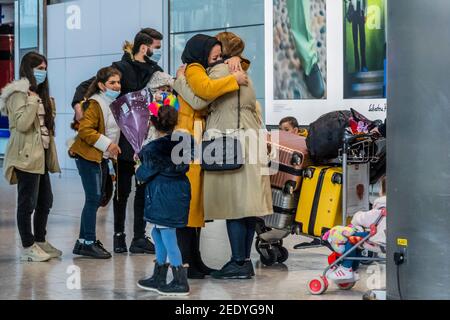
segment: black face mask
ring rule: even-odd
[[[209,67],[213,67],[217,65],[222,64],[225,62],[223,61],[225,60],[222,59],[218,60],[215,62],[211,64],[209,64]]]

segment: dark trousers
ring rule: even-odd
[[[200,250],[200,240],[201,228],[184,227],[186,228],[180,228],[176,229],[178,245],[182,254],[183,264],[188,264],[192,267],[196,266],[200,259],[201,261]]]
[[[45,242],[47,222],[48,220],[48,216],[53,204],[53,197],[50,179],[47,169],[44,175],[34,174],[16,170],[16,174],[18,179],[18,193],[17,216],[17,223],[23,247],[27,248],[31,246],[36,242]],[[33,221],[34,235],[32,233],[31,218],[34,211]]]
[[[81,178],[85,196],[85,202],[82,213],[81,218],[79,239],[83,239],[87,241],[96,241],[96,224],[97,212],[100,206],[102,194],[102,165],[98,163],[86,160],[80,157],[76,159],[76,164]]]
[[[246,218],[234,220],[227,220],[227,230],[232,252],[232,258],[234,261],[241,262],[247,259],[250,259],[251,251],[253,240],[255,236],[256,222],[256,218],[250,217],[251,218]]]
[[[358,72],[362,70],[362,68],[367,68],[366,55],[366,45],[365,22],[365,18],[363,14],[355,13],[352,18],[352,26],[353,38],[355,61],[355,71]],[[357,44],[359,40],[359,45]]]
[[[131,192],[132,184],[132,180],[135,173],[134,162],[125,161],[118,159],[116,170],[117,176],[116,189],[113,204],[114,202],[114,233],[124,233],[128,198]],[[136,182],[136,189],[134,201],[134,239],[140,239],[145,237],[145,231],[146,223],[144,219],[145,197],[145,185],[138,185]]]

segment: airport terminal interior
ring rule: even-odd
[[[448,75],[450,48],[443,40],[449,35],[441,26],[448,23],[450,2],[439,0],[369,0],[0,0],[0,261],[0,300],[177,300],[184,301],[371,300],[450,299],[450,247],[442,245],[449,228],[450,144]],[[175,144],[179,137],[190,143]]]

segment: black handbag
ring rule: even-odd
[[[202,141],[202,159],[201,168],[206,171],[231,171],[240,169],[243,165],[243,154],[241,142],[238,137],[224,134],[222,137],[213,139],[206,141]],[[240,114],[241,110],[240,89],[238,92],[238,124],[237,129],[240,130]]]

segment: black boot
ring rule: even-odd
[[[144,238],[137,239],[133,239],[129,249],[130,252],[134,254],[155,254],[155,249],[154,245],[148,237],[144,237]]]
[[[188,265],[187,275],[189,279],[204,279],[206,274],[202,272],[197,266],[195,259],[195,254],[196,248],[195,239],[196,233],[195,228],[186,227],[186,228],[177,229],[177,240],[182,256],[183,264]]]
[[[219,270],[212,269],[205,265],[203,261],[202,261],[200,249],[200,242],[201,228],[196,228],[195,245],[195,250],[193,250],[193,258],[194,256],[193,262],[197,269],[202,273],[209,276],[213,272],[217,271]]]
[[[157,291],[160,294],[166,296],[184,296],[189,295],[190,290],[187,278],[187,268],[183,266],[177,267],[172,266],[173,280],[172,282],[159,288]]]
[[[152,277],[145,279],[139,280],[137,284],[137,286],[144,290],[157,292],[158,289],[166,285],[166,281],[169,264],[160,265],[155,261],[154,271]]]
[[[126,243],[126,235],[123,233],[117,233],[115,234],[114,235],[113,248],[115,253],[127,253],[128,251]]]

